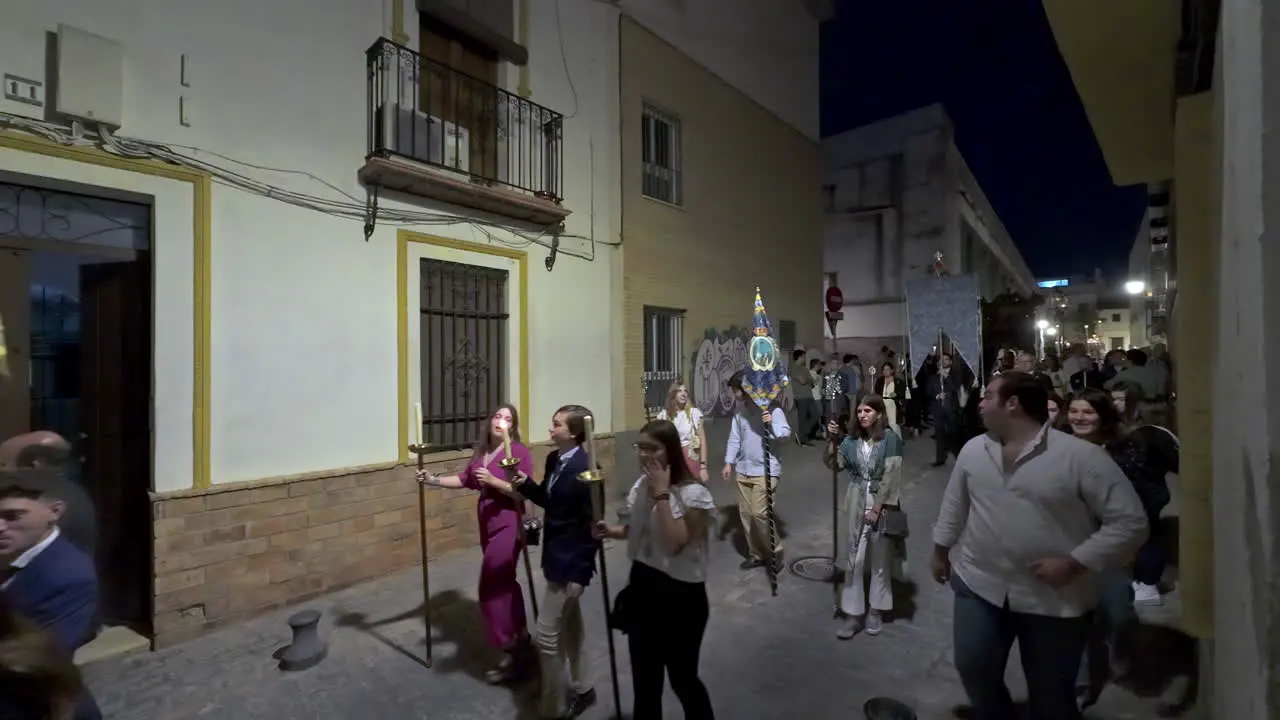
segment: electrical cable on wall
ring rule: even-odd
[[[193,146],[160,143],[115,135],[104,128],[98,130],[96,140],[76,127],[68,127],[0,112],[0,129],[9,128],[23,131],[65,146],[95,147],[122,157],[158,160],[208,174],[218,183],[249,193],[331,216],[365,223],[368,213],[365,201],[310,173],[253,164]],[[589,261],[595,260],[594,246],[598,242],[613,245],[621,243],[600,241],[588,236],[545,232],[529,234],[500,223],[425,211],[379,208],[376,215],[379,221],[403,228],[466,225],[493,243],[516,248],[525,248],[535,244],[561,254]],[[341,199],[326,198],[287,189],[258,180],[219,164],[198,159],[190,154],[204,154],[247,169],[301,176],[322,185],[336,193]],[[586,252],[564,247],[565,239],[585,241],[590,249]],[[512,235],[510,239],[492,231],[501,230]],[[180,153],[175,148],[186,150],[189,154]]]

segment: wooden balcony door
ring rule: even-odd
[[[497,91],[497,56],[478,47],[444,25],[424,18],[420,33],[420,55],[426,60],[420,72],[420,111],[467,130],[467,172],[474,177],[489,180],[497,179],[498,172],[498,116],[503,95]],[[444,143],[454,142],[446,134]]]

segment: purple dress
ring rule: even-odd
[[[509,648],[527,635],[527,621],[523,593],[516,576],[523,539],[520,514],[521,503],[492,488],[482,485],[476,477],[476,471],[482,466],[484,455],[474,456],[459,476],[465,487],[479,491],[477,511],[483,557],[478,592],[481,611],[488,640],[495,648]],[[531,452],[521,444],[512,442],[511,455],[519,460],[517,470],[533,477],[533,464]],[[499,451],[487,467],[496,478],[505,479],[508,473],[500,464],[503,454]]]

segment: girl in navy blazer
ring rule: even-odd
[[[542,680],[541,716],[550,719],[577,717],[595,702],[596,692],[583,681],[587,673],[582,661],[583,625],[579,604],[581,596],[593,577],[599,544],[593,533],[593,516],[589,487],[579,479],[579,474],[590,468],[585,447],[585,419],[591,412],[581,405],[566,405],[554,413],[548,435],[556,448],[547,459],[541,484],[519,474],[513,484],[517,491],[545,510],[542,550],[542,568],[547,581],[535,635],[535,642],[539,650]]]

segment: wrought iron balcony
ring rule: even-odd
[[[365,184],[546,225],[562,222],[570,213],[563,205],[563,115],[479,79],[428,59],[409,49],[382,37],[367,52],[368,86],[368,153],[359,177]]]

